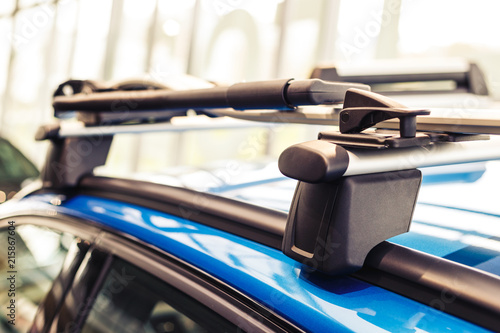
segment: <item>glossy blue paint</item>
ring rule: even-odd
[[[282,177],[269,178],[258,180],[257,180],[250,182],[234,184],[226,184],[216,187],[212,187],[206,190],[212,193],[220,193],[237,190],[242,189],[249,188],[265,184],[267,184],[282,181],[290,179],[282,175]]]
[[[422,174],[422,185],[442,184],[457,183],[473,183],[482,177],[486,171],[486,162],[476,162],[472,163],[449,165],[421,168]]]
[[[477,171],[475,172],[457,173],[451,174],[447,174],[439,175],[441,174],[429,175],[424,175],[422,179],[422,185],[438,184],[451,183],[459,183],[461,182],[466,183],[470,183],[476,181],[482,177],[485,171]]]
[[[106,199],[84,196],[78,196],[64,202],[59,206],[50,205],[51,196],[43,195],[24,199],[29,205],[38,204],[62,213],[90,220],[131,235],[160,248],[204,270],[249,295],[308,331],[315,332],[438,332],[449,331],[472,332],[487,332],[484,329],[401,296],[350,277],[328,277],[315,273],[310,273],[307,269],[278,251],[231,234],[177,217],[137,206]]]

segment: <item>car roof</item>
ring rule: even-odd
[[[328,331],[334,329],[338,331],[396,331],[404,327],[410,331],[417,329],[425,331],[432,327],[432,330],[467,330],[480,332],[485,330],[463,320],[376,286],[349,276],[331,277],[309,271],[280,251],[247,239],[182,218],[140,206],[109,199],[85,195],[78,195],[63,201],[59,206],[52,206],[53,198],[61,198],[56,194],[41,194],[27,197],[22,200],[24,204],[41,208],[46,207],[61,214],[86,220],[140,240],[145,243],[167,252],[205,271],[255,299],[308,331]]]

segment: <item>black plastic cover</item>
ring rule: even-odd
[[[278,163],[280,171],[288,177],[295,179],[312,183],[327,182],[332,181],[343,176],[347,169],[349,162],[349,157],[347,151],[342,147],[326,141],[315,140],[294,145],[288,148],[281,153]]]
[[[287,100],[293,105],[314,105],[339,103],[343,101],[347,90],[352,89],[363,91],[370,91],[370,87],[367,85],[357,83],[345,82],[329,82],[317,79],[310,79],[306,80],[292,80],[287,90]]]
[[[439,141],[444,141],[451,135],[445,134],[439,135],[434,135],[435,141],[426,133],[416,133],[415,137],[407,138],[403,138],[397,133],[388,131],[385,133],[380,133],[374,132],[354,134],[342,134],[338,132],[319,132],[319,139],[344,147],[361,148],[383,149],[392,148],[399,148],[420,147],[428,145],[432,142]]]
[[[278,80],[274,80],[253,82],[245,82],[234,84],[227,89],[227,94],[226,98],[228,106],[238,110],[251,109],[258,109],[263,107],[273,109],[293,109],[294,107],[287,99],[287,89],[290,83],[291,79],[282,79]]]
[[[352,108],[346,108],[341,111],[339,117],[339,127],[341,133],[359,133],[366,129],[374,126],[378,123],[387,120],[395,118],[399,118],[400,124],[400,137],[414,137],[416,133],[416,115],[429,115],[430,111],[423,109],[395,108],[379,107],[354,107]]]
[[[286,255],[314,269],[332,275],[353,273],[362,267],[367,255],[374,246],[389,238],[408,231],[421,182],[421,171],[414,169],[408,170],[344,177],[333,182],[314,184],[303,182],[298,182],[288,217],[282,249]]]
[[[46,161],[41,173],[44,188],[57,188],[74,187],[84,175],[91,174],[94,168],[105,163],[114,136],[108,136],[100,135],[84,137],[54,138],[54,131],[44,133],[44,129],[39,129],[37,138],[42,139],[46,137],[51,139],[51,144],[48,150]]]

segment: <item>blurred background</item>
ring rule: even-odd
[[[68,79],[117,80],[135,78],[164,82],[181,81],[181,76],[187,74],[206,80],[227,83],[278,78],[307,78],[315,66],[321,64],[356,67],[378,60],[390,62],[396,59],[430,59],[448,57],[461,57],[478,63],[485,73],[492,98],[500,99],[500,40],[497,33],[500,29],[500,2],[493,0],[466,1],[462,0],[223,0],[46,0],[1,0],[0,5],[0,136],[7,139],[40,169],[44,159],[47,144],[34,142],[34,134],[40,124],[53,122],[51,103],[52,94],[59,84]],[[115,173],[139,172],[179,165],[197,166],[223,159],[255,160],[276,157],[289,143],[314,139],[319,131],[313,126],[290,126],[256,127],[195,132],[124,135],[113,143],[109,164]],[[12,164],[5,172],[17,172]],[[0,154],[6,156],[5,148]]]

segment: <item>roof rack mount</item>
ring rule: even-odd
[[[470,142],[455,143],[455,141],[488,140],[489,136],[450,134],[416,133],[416,117],[428,115],[429,110],[409,109],[390,99],[374,93],[351,89],[346,94],[344,108],[339,114],[340,132],[320,133],[319,140],[297,144],[286,149],[279,158],[279,167],[282,173],[299,181],[296,188],[289,213],[282,246],[283,252],[290,257],[310,267],[332,275],[351,273],[360,269],[371,249],[389,238],[408,231],[416,202],[421,182],[421,172],[416,168],[435,152],[437,156],[443,156],[433,149],[442,145],[456,147]],[[390,118],[399,118],[400,126],[399,132],[379,134],[372,132],[360,132]],[[500,152],[493,151],[493,156],[500,159]],[[365,159],[367,163],[359,163]],[[415,159],[415,152],[419,158]]]
[[[286,111],[264,111],[272,115],[279,112],[289,115],[291,119],[304,117],[300,110],[290,110],[294,106],[336,102],[344,100],[344,109],[336,114],[340,132],[321,132],[317,140],[291,146],[282,153],[279,159],[279,169],[287,176],[299,180],[290,209],[282,248],[285,254],[313,268],[333,275],[353,272],[361,268],[369,251],[379,243],[391,237],[408,231],[421,182],[421,174],[417,167],[500,159],[498,141],[477,142],[490,138],[480,133],[499,133],[500,126],[490,125],[486,131],[481,128],[476,132],[467,124],[454,124],[447,133],[439,128],[443,121],[423,133],[420,118],[425,119],[430,111],[422,109],[410,109],[388,98],[369,91],[345,85],[327,84],[317,80],[296,81],[282,80],[265,83],[248,83],[221,89],[217,88],[184,92],[150,91],[107,92],[70,96],[55,96],[54,103],[55,113],[73,110],[90,114],[115,111],[118,118],[121,114],[112,108],[113,99],[119,97],[121,102],[134,102],[138,113],[157,108],[157,112],[167,114],[173,109],[186,108],[212,109],[217,112],[220,105],[255,109],[278,108]],[[52,143],[42,175],[45,188],[63,188],[76,186],[82,178],[96,167],[105,163],[114,133],[113,129],[101,132],[95,130],[99,124],[92,122],[89,133],[83,131],[61,134],[59,125],[41,127],[37,139],[49,139]],[[372,131],[370,127],[399,128],[398,131]],[[269,116],[262,113],[250,119],[269,121]],[[239,115],[253,114],[232,110]],[[134,125],[119,125],[120,128]]]

